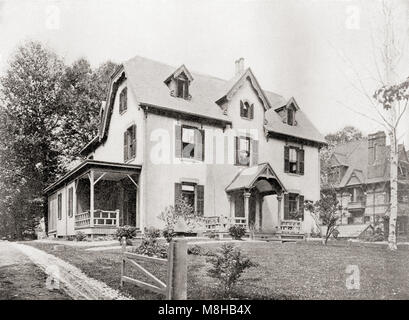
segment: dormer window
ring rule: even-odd
[[[120,92],[119,101],[119,112],[122,113],[126,111],[127,109],[127,89],[126,87]]]
[[[180,98],[187,99],[189,98],[189,82],[187,78],[182,74],[176,79],[176,85],[177,83],[176,90],[176,96]]]
[[[291,126],[295,125],[295,113],[294,109],[290,107],[289,109],[288,107],[287,114],[287,124],[291,125]]]
[[[242,118],[249,119],[253,119],[254,113],[254,104],[251,104],[250,106],[249,102],[245,101],[240,101],[240,115]]]
[[[170,95],[174,97],[182,98],[186,100],[190,100],[191,96],[189,92],[189,86],[193,79],[190,73],[184,65],[182,65],[164,81],[170,90]]]

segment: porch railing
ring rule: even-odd
[[[282,220],[280,225],[281,231],[282,233],[293,234],[297,234],[301,233],[301,221],[295,220]]]
[[[108,226],[119,227],[119,210],[111,211],[96,209],[94,212],[94,226],[100,227],[101,226]],[[83,212],[75,214],[75,228],[85,227],[89,227],[91,220],[91,215],[89,210]]]
[[[231,217],[219,216],[212,216],[210,217],[204,217],[203,219],[206,227],[206,231],[213,232],[222,232],[227,231],[230,226],[235,225],[241,225],[245,227],[247,227],[247,219],[245,218],[237,217],[229,218]]]

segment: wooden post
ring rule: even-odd
[[[119,227],[119,220],[120,216],[119,218],[120,212],[118,208],[116,211],[116,227]]]
[[[169,245],[168,256],[168,270],[167,293],[166,298],[169,300],[187,300],[187,240],[183,238],[176,238],[171,241]]]
[[[126,237],[122,237],[122,252],[121,269],[121,277],[120,286],[122,289],[123,285],[123,277],[125,273],[125,261],[126,243]]]
[[[244,192],[243,196],[244,198],[244,209],[246,224],[246,229],[248,229],[249,219],[249,199],[251,195],[252,194],[248,192]]]
[[[278,204],[277,213],[277,218],[279,233],[281,230],[281,208],[282,198],[282,194],[277,194],[277,200]]]
[[[230,227],[234,222],[234,196],[235,195],[231,194],[227,197],[229,197],[230,209],[230,213],[229,211],[230,216],[228,220],[228,222],[227,229],[231,228]]]
[[[91,170],[89,175],[90,185],[90,226],[91,228],[94,227],[94,172],[95,171]]]

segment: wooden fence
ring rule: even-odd
[[[125,282],[131,283],[144,289],[165,295],[167,300],[185,300],[187,297],[187,241],[182,238],[177,238],[172,240],[169,245],[168,254],[168,259],[157,258],[128,252],[126,249],[126,239],[123,237],[122,246],[121,282],[121,288]],[[141,265],[140,262],[151,262],[162,265],[167,267],[167,276],[166,283],[158,278]],[[125,264],[128,263],[139,271],[152,281],[152,283],[145,282],[125,275]]]

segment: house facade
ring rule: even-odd
[[[72,235],[79,231],[94,235],[113,233],[118,226],[133,225],[143,231],[147,227],[164,227],[159,215],[181,196],[194,207],[196,215],[203,218],[207,230],[222,230],[233,224],[240,224],[257,232],[276,233],[289,232],[310,233],[315,223],[304,209],[304,201],[317,201],[320,196],[319,150],[326,142],[298,105],[294,98],[288,100],[279,95],[262,89],[250,68],[245,69],[243,59],[236,60],[234,77],[228,81],[206,75],[191,72],[183,65],[177,68],[144,58],[136,57],[121,65],[112,75],[106,101],[101,107],[99,133],[81,152],[84,161],[45,190],[49,200],[48,230],[50,235],[59,236]]]
[[[331,180],[337,192],[337,196],[340,206],[339,212],[341,225],[357,225],[362,224],[383,225],[384,217],[389,215],[390,203],[390,165],[389,160],[390,146],[386,144],[386,134],[380,131],[369,135],[366,139],[351,142],[337,146],[330,160],[333,170]],[[407,235],[409,230],[409,196],[407,183],[409,178],[409,164],[408,157],[403,144],[398,147],[399,152],[398,171],[398,210],[397,235]]]

